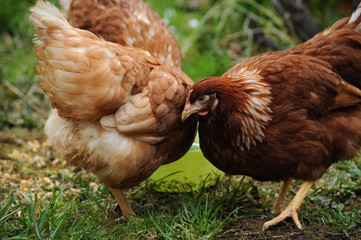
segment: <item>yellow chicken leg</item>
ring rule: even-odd
[[[272,219],[272,220],[266,222],[263,226],[263,230],[265,230],[271,226],[273,226],[279,223],[288,217],[291,216],[294,222],[299,229],[302,229],[302,226],[298,218],[298,214],[297,211],[299,208],[308,192],[315,182],[316,181],[305,181],[307,182],[303,182],[299,190],[296,195],[293,199],[289,204],[285,210],[280,213],[277,217]]]
[[[285,181],[284,182],[280,193],[276,203],[273,207],[271,211],[272,215],[273,214],[279,213],[284,210],[284,205],[287,195],[289,189],[293,180],[294,179],[290,178]]]
[[[127,221],[130,219],[130,215],[135,215],[135,214],[131,208],[123,192],[123,190],[109,187],[108,188],[112,193],[117,201],[120,207],[123,214],[124,219]]]

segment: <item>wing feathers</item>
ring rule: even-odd
[[[344,86],[338,94],[335,99],[335,103],[331,108],[330,110],[344,107],[348,107],[353,106],[357,104],[361,103],[361,90],[350,84],[344,81],[343,82]]]

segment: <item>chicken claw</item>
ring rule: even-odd
[[[307,181],[303,183],[302,184],[299,190],[296,195],[293,199],[289,204],[285,210],[280,213],[277,217],[272,219],[272,220],[265,222],[262,229],[263,231],[272,226],[276,225],[284,220],[288,217],[291,216],[293,220],[296,225],[300,230],[302,229],[302,225],[299,220],[297,211],[299,208],[308,192],[313,185],[315,181]]]

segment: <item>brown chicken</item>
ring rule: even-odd
[[[197,117],[185,122],[181,121],[181,116],[188,90],[194,82],[176,67],[165,63],[151,56],[148,52],[138,48],[126,47],[100,39],[91,32],[72,27],[65,19],[58,9],[50,3],[39,0],[31,10],[30,20],[34,24],[36,53],[39,64],[36,68],[43,90],[49,97],[54,109],[46,123],[45,130],[46,134],[53,144],[55,149],[65,157],[69,163],[93,172],[111,191],[117,200],[126,219],[133,213],[122,191],[147,179],[160,165],[177,160],[185,154],[192,144],[196,131]]]
[[[332,163],[349,159],[357,154],[361,145],[361,4],[351,17],[339,20],[330,29],[320,33],[305,43],[284,51],[261,54],[237,64],[220,77],[209,77],[195,84],[190,90],[182,116],[183,120],[196,113],[200,115],[199,122],[200,146],[205,156],[217,167],[227,173],[247,175],[262,181],[285,181],[273,212],[281,212],[279,216],[265,223],[264,229],[279,223],[290,215],[298,228],[302,228],[297,212],[303,200],[314,183],[321,177]],[[293,179],[301,179],[303,182],[297,194],[284,210],[284,203],[288,190]]]
[[[148,8],[146,4],[141,0],[96,0],[60,0],[63,7],[63,12],[66,13],[68,22],[74,27],[84,29],[92,32],[97,35],[102,37],[106,40],[118,43],[127,46],[139,47],[148,51],[153,56],[159,59],[180,68],[182,60],[180,49],[174,37],[157,13]]]

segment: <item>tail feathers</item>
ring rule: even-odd
[[[53,107],[58,109],[59,115],[79,119],[99,119],[103,116],[114,111],[125,98],[121,83],[124,76],[127,71],[134,68],[133,65],[128,68],[128,52],[120,46],[106,42],[87,31],[74,28],[69,24],[58,9],[50,3],[38,0],[35,6],[30,9],[31,12],[30,19],[34,26],[36,38],[35,41],[37,58],[39,63],[36,69],[40,79],[40,83],[44,91],[49,97]],[[122,55],[119,58],[117,54]]]
[[[359,31],[361,27],[361,2],[355,11],[354,11],[349,19],[348,24],[357,24],[354,28],[354,29]]]
[[[32,13],[29,18],[33,24],[35,29],[36,41],[38,44],[42,44],[45,37],[47,37],[47,30],[51,28],[72,29],[71,25],[67,21],[62,14],[52,3],[39,0],[34,7],[33,6],[30,10]]]
[[[63,15],[67,18],[68,18],[68,14],[72,1],[73,0],[59,0],[59,2],[61,6]]]
[[[361,10],[361,2],[356,9],[352,14],[348,22],[349,23],[356,22],[360,22]],[[360,24],[358,24],[358,29],[360,26]]]
[[[334,24],[330,29],[324,31],[322,35],[326,35],[330,33],[339,29],[352,29],[356,31],[361,32],[361,2],[355,11],[354,11],[350,17],[345,18],[341,19]]]

